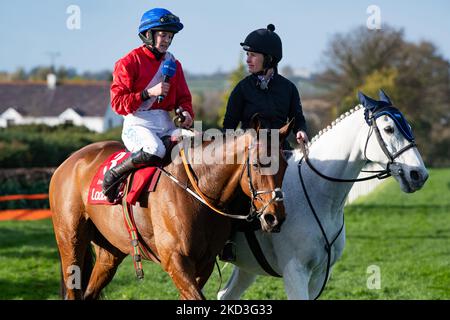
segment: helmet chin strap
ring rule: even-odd
[[[266,71],[267,70],[273,67],[272,65],[273,59],[273,57],[269,55],[264,54],[263,67],[264,67]]]
[[[151,36],[147,38],[142,33],[138,33],[140,38],[151,52],[152,52],[157,60],[160,60],[164,55],[165,54],[161,52],[154,46],[153,33],[150,29]]]
[[[264,55],[263,66],[263,70],[256,73],[254,74],[260,76],[261,75],[266,77],[268,72],[272,69],[275,70],[276,67],[272,65],[273,58],[269,55]]]
[[[254,74],[258,76],[267,76],[267,75],[269,71],[269,70],[273,70],[273,72],[275,71],[275,67],[263,67],[263,69],[262,70],[255,73]]]
[[[140,40],[141,39],[144,43],[146,45],[152,47],[153,45],[153,36],[152,36],[149,38],[148,38],[141,33],[139,33]]]

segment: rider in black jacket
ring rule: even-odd
[[[249,128],[252,116],[257,112],[262,118],[262,127],[269,129],[279,129],[293,118],[295,122],[293,130],[298,142],[307,142],[306,125],[302,110],[299,93],[295,85],[289,80],[278,74],[277,66],[282,57],[282,43],[278,35],[274,32],[275,28],[272,24],[268,24],[267,29],[259,29],[250,33],[241,45],[247,53],[247,63],[248,69],[251,74],[239,82],[230,95],[223,124],[223,129],[236,129],[240,122],[242,130]],[[235,245],[232,239],[236,230],[241,227],[234,222],[230,238],[223,248],[220,258],[225,261],[235,261]],[[239,194],[230,206],[231,212],[235,210],[241,210],[246,206],[250,209],[247,197]],[[290,149],[289,143],[285,141],[284,149]]]
[[[299,93],[295,85],[289,80],[278,74],[277,66],[282,57],[282,43],[278,35],[274,32],[275,28],[271,23],[266,29],[258,29],[249,34],[241,45],[247,53],[247,63],[250,75],[239,82],[230,95],[223,124],[223,129],[236,129],[240,122],[242,129],[247,129],[250,125],[250,120],[256,112],[262,117],[263,127],[271,129],[279,129],[294,117],[295,121],[293,130],[297,140],[307,141],[305,117],[304,119]]]

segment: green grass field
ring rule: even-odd
[[[380,186],[375,192],[346,208],[347,242],[342,259],[335,265],[332,277],[320,299],[450,299],[450,169],[436,169],[430,171],[430,177],[426,185],[421,191],[410,195],[402,193],[393,179]],[[59,262],[50,220],[26,222],[10,221],[0,222],[0,299],[58,299],[59,285]],[[132,263],[129,256],[121,265],[116,276],[104,293],[105,299],[178,299],[177,291],[168,276],[156,264],[144,263],[145,278],[142,282],[136,280]],[[245,294],[244,299],[286,299],[281,279],[267,277],[259,277],[255,284]],[[381,289],[368,289],[366,283],[370,275],[367,271],[371,265],[379,266],[381,274]],[[219,286],[220,279],[216,268],[205,288],[205,294],[210,299],[214,299]],[[224,284],[232,270],[232,266],[220,263]]]

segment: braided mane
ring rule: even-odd
[[[331,130],[342,121],[358,110],[363,108],[363,106],[361,105],[357,105],[352,109],[342,114],[333,121],[325,128],[319,131],[311,140],[307,145],[308,148],[315,142],[323,135],[327,132]]]

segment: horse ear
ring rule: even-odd
[[[293,127],[295,122],[295,118],[292,118],[288,123],[279,130],[279,138],[280,142],[282,142],[286,139]]]
[[[261,124],[260,117],[258,113],[255,113],[252,117],[250,123],[251,123],[251,127],[258,133],[261,128]]]
[[[361,104],[367,109],[375,109],[377,106],[378,108],[378,101],[375,100],[365,95],[361,92],[359,91],[358,93],[358,97]]]
[[[389,97],[383,90],[384,89],[380,89],[379,91],[379,95],[380,101],[382,101],[390,105],[393,105],[390,98]]]

